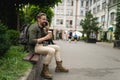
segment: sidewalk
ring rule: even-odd
[[[96,45],[104,46],[106,47],[104,48],[109,47],[113,48],[113,43],[105,42],[96,42]],[[26,71],[25,75],[18,80],[26,80],[27,76],[28,76],[30,71],[32,70],[30,69],[27,71]]]
[[[105,46],[112,47],[113,47],[113,42],[109,43],[110,42],[96,42],[96,44]]]
[[[64,62],[63,62],[65,66],[66,67],[70,69],[70,72],[66,74],[56,73],[54,71],[54,65],[52,65],[56,62],[53,61],[53,64],[52,63],[50,70],[51,68],[51,72],[53,75],[53,79],[56,80],[120,80],[119,73],[120,75],[120,69],[115,70],[117,69],[115,68],[119,68],[120,65],[119,60],[119,55],[120,57],[119,50],[112,47],[113,43],[102,42],[92,43],[88,43],[81,41],[76,42],[78,43],[73,42],[69,43],[70,42],[60,41],[56,42],[57,44],[61,46],[62,56]]]

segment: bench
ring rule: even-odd
[[[32,53],[30,53],[22,59],[25,61],[26,61],[36,64],[38,62],[40,55],[41,54]]]
[[[42,55],[34,53],[32,54],[30,53],[22,59],[25,61],[27,61],[33,64],[32,70],[31,71],[28,76],[26,80],[41,80],[41,76],[40,76],[43,65],[43,59],[44,55]]]

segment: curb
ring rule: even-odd
[[[31,73],[31,69],[28,69],[24,74],[21,78],[20,76],[20,79],[17,80],[27,80],[27,76],[28,78],[30,71]]]

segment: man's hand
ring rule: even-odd
[[[52,31],[50,32],[44,37],[37,39],[37,43],[42,43],[44,41],[52,38]]]
[[[53,38],[52,37],[52,31],[48,31],[48,34],[46,35],[48,38],[49,39]]]

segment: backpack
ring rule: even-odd
[[[28,30],[29,26],[30,28],[30,24],[26,24],[22,26],[22,29],[19,36],[19,43],[23,45],[27,45],[28,41],[28,32],[27,34]]]

